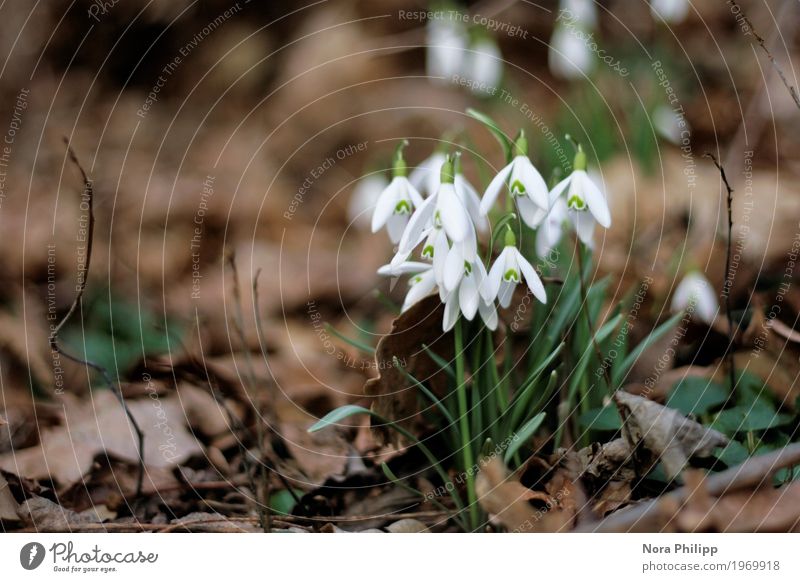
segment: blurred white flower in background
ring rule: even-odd
[[[469,40],[465,24],[458,18],[447,17],[445,18],[435,18],[428,21],[426,31],[427,35],[426,66],[427,75],[433,80],[451,82],[454,76],[458,75],[462,72],[465,53]],[[450,11],[445,11],[445,14],[450,14]]]
[[[689,7],[689,0],[651,0],[651,13],[656,20],[660,18],[669,23],[676,24],[684,20],[688,13]]]
[[[684,311],[690,311],[692,315],[710,325],[712,324],[719,310],[719,304],[717,295],[712,286],[705,276],[698,271],[693,271],[687,274],[675,290],[671,304],[671,310],[676,313]]]
[[[359,180],[351,195],[348,207],[348,220],[360,229],[370,229],[370,212],[374,209],[380,195],[388,185],[389,183],[382,173],[378,173],[365,176]]]
[[[681,121],[673,109],[666,105],[659,105],[653,112],[651,116],[651,120],[656,131],[662,138],[676,145],[680,144],[682,131],[689,131],[688,122],[684,119],[682,120],[683,128],[681,126]]]
[[[593,0],[561,0],[560,8],[549,47],[548,61],[551,72],[558,77],[569,80],[579,79],[589,74],[594,66],[594,57],[587,41],[588,36],[595,28],[597,21],[596,7]]]
[[[431,196],[437,192],[440,184],[440,175],[442,166],[446,159],[446,154],[442,150],[437,150],[430,156],[423,161],[410,172],[409,179],[412,184],[419,191],[427,196]]]
[[[473,82],[469,85],[472,92],[479,95],[494,93],[501,80],[503,72],[503,66],[502,55],[496,42],[487,35],[480,35],[472,45],[465,56],[462,74]]]

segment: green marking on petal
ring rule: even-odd
[[[424,258],[432,259],[434,255],[434,249],[433,245],[427,245],[423,247],[423,249],[421,255]]]
[[[411,208],[411,203],[407,200],[400,200],[396,205],[394,211],[395,214],[403,215],[404,214],[410,214],[412,209]]]
[[[441,228],[442,226],[441,214],[439,210],[436,210],[435,214],[434,215],[434,226],[437,228]]]
[[[572,194],[574,195],[570,196],[567,202],[568,208],[581,211],[586,209],[586,204],[584,200],[581,196],[577,194]]]
[[[514,269],[509,269],[503,274],[503,279],[507,282],[513,282],[518,283],[520,280],[520,276],[518,271]]]
[[[465,261],[464,264],[465,272],[467,275],[471,274],[472,270],[472,266],[470,263]]]
[[[414,278],[413,276],[409,282],[409,285],[413,285],[418,283],[422,281],[422,276],[420,275],[415,275]]]
[[[525,186],[518,180],[514,180],[510,187],[512,194],[517,195],[523,195],[526,191]]]

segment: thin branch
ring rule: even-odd
[[[738,14],[744,21],[747,25],[750,31],[768,58],[781,79],[781,80],[789,92],[797,107],[800,108],[800,96],[794,86],[789,83],[787,78],[781,68],[777,63],[770,50],[768,49],[764,40],[757,32],[746,14],[734,0],[727,0],[732,9],[738,9]]]
[[[270,489],[268,476],[265,469],[264,435],[261,423],[261,411],[256,400],[254,408],[256,412],[256,444],[261,458],[257,461],[258,467],[248,467],[247,472],[251,480],[251,487],[256,498],[256,508],[262,529],[266,534],[271,531],[271,514],[269,504]],[[244,331],[244,320],[239,279],[235,254],[232,250],[226,257],[231,269],[233,278],[234,317],[232,323],[237,332],[245,357],[249,388],[248,393],[248,399],[253,398],[255,401],[255,390],[257,382],[255,371]],[[252,465],[249,451],[244,450],[244,458],[246,465]],[[254,290],[258,284],[254,279]],[[256,473],[257,473],[260,481],[256,482]]]
[[[732,238],[732,229],[733,225],[732,212],[732,200],[733,190],[728,181],[724,169],[712,153],[706,152],[703,157],[710,158],[719,171],[726,190],[727,224],[727,231],[726,254],[724,291],[726,315],[728,322],[728,344],[725,356],[728,361],[730,388],[732,393],[735,388],[735,367],[733,355],[734,345],[734,337],[733,322],[731,314],[732,310],[730,297],[733,284],[733,276],[731,272]]]
[[[119,386],[112,379],[108,371],[98,363],[80,358],[64,351],[59,342],[59,334],[62,329],[82,304],[83,296],[86,288],[92,254],[95,219],[94,212],[94,190],[92,181],[88,176],[70,145],[68,139],[63,138],[71,162],[76,166],[82,177],[84,184],[83,198],[87,204],[89,216],[86,243],[86,254],[84,266],[80,273],[76,295],[67,313],[53,329],[48,339],[51,350],[74,362],[91,368],[100,373],[106,383],[120,404],[136,434],[138,443],[138,471],[136,485],[136,497],[141,496],[144,473],[144,434],[129,409]]]

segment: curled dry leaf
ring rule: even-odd
[[[647,449],[660,458],[668,478],[677,478],[691,457],[708,457],[716,448],[728,445],[728,439],[716,430],[706,428],[700,424],[687,418],[678,412],[642,397],[618,390],[614,395],[614,399],[624,418],[623,434],[632,447],[641,441]]]
[[[412,387],[407,375],[395,365],[395,358],[405,371],[420,382],[429,384],[437,394],[441,394],[446,386],[445,374],[426,352],[423,345],[446,360],[451,360],[453,348],[450,334],[443,334],[441,327],[444,306],[437,296],[430,296],[417,303],[393,321],[391,332],[380,340],[376,349],[375,362],[380,375],[367,381],[365,385],[365,393],[373,399],[371,407],[377,414],[407,427],[411,426],[418,411],[418,391]],[[384,443],[398,438],[396,433],[391,433],[385,426],[377,429],[377,437]]]
[[[493,457],[481,465],[481,469],[477,476],[475,485],[480,505],[491,517],[493,521],[500,524],[512,533],[541,532],[558,532],[570,530],[579,510],[584,505],[585,499],[582,490],[565,469],[557,469],[552,478],[545,486],[545,492],[534,491],[526,487],[509,474],[503,462],[497,457]],[[538,506],[534,506],[530,501],[536,501]]]
[[[42,430],[41,443],[32,447],[0,455],[0,467],[30,478],[55,479],[59,484],[69,485],[81,478],[91,467],[95,456],[103,452],[129,462],[135,462],[138,456],[136,438],[118,401],[108,390],[93,393],[92,402],[88,403],[69,394],[64,394],[64,425]],[[141,399],[128,402],[129,409],[143,428],[145,435],[145,461],[148,467],[160,468],[171,467],[186,460],[191,455],[201,452],[202,448],[185,427],[186,410],[175,396],[162,399]]]

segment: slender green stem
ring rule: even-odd
[[[463,321],[459,320],[454,328],[454,332],[457,393],[463,458],[463,468],[466,478],[470,525],[473,530],[478,527],[479,517],[479,509],[476,496],[473,470],[474,464],[468,410],[467,388],[465,378],[465,358],[463,342]]]

